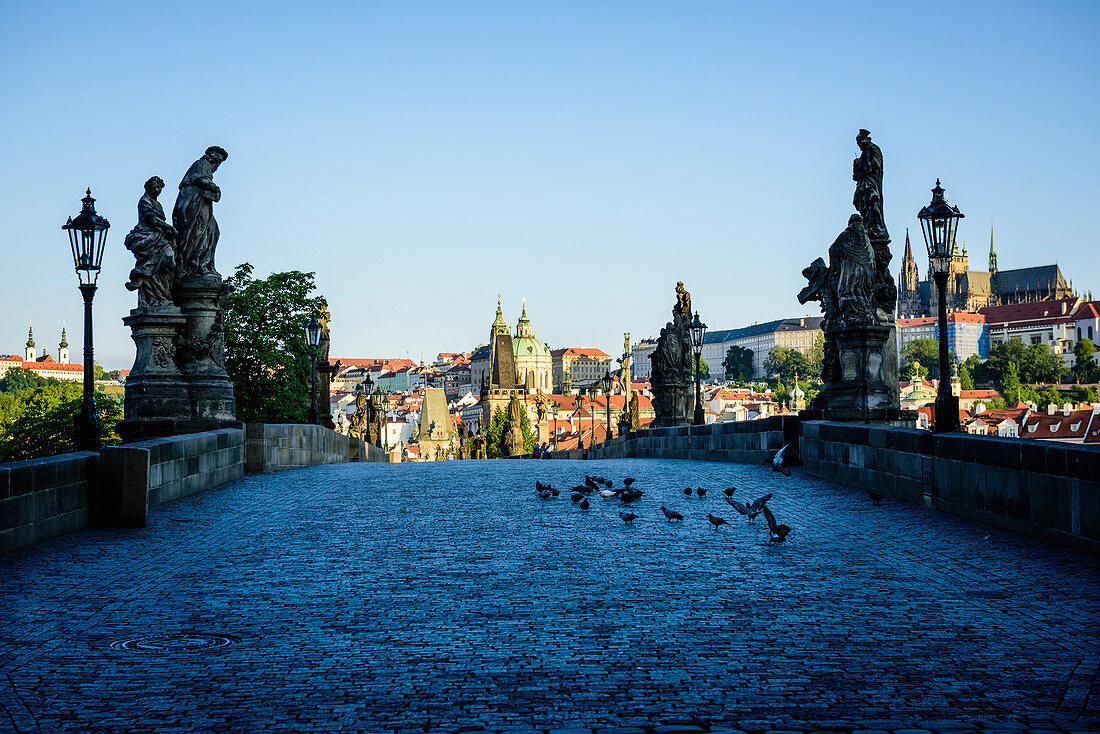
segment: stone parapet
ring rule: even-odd
[[[90,521],[90,499],[95,485],[98,456],[96,452],[84,451],[31,460],[0,464],[0,553],[27,546],[87,526]]]
[[[245,464],[248,473],[270,472],[316,465],[360,461],[384,462],[389,461],[388,454],[381,449],[358,439],[345,436],[320,425],[298,424],[247,424],[245,428]]]

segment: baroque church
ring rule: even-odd
[[[951,261],[946,291],[948,311],[976,312],[986,306],[1059,299],[1075,296],[1071,281],[1067,282],[1057,264],[1000,271],[998,267],[993,231],[991,227],[988,271],[970,270],[965,242],[960,252],[957,242]],[[930,277],[921,281],[912,252],[909,233],[907,229],[904,256],[898,284],[897,317],[904,318],[936,316],[938,307],[938,292]]]

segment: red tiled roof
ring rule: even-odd
[[[985,323],[987,319],[984,313],[973,313],[958,311],[948,314],[948,322]],[[932,325],[937,323],[939,317],[914,317],[912,318],[897,318],[896,322],[899,327],[915,326],[922,325]]]
[[[1012,324],[1022,326],[1033,324],[1056,323],[1072,320],[1071,316],[1074,312],[1077,301],[1074,297],[1055,300],[1028,302],[984,307],[978,311],[985,316],[988,324],[995,325]]]
[[[986,389],[977,389],[973,390],[960,390],[960,399],[990,399],[1000,397],[1000,395],[996,390]]]
[[[1065,439],[1084,438],[1093,414],[1091,409],[1071,410],[1068,416],[1061,410],[1056,411],[1054,415],[1049,415],[1044,412],[1032,412],[1026,419],[1020,431],[1020,437],[1035,439]]]
[[[610,356],[598,348],[563,348],[550,351],[553,357],[559,357],[565,355],[585,356],[594,357],[601,359],[610,359]]]

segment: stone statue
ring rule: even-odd
[[[125,239],[125,247],[133,253],[136,259],[135,267],[131,271],[125,288],[138,291],[138,307],[155,308],[173,305],[172,286],[175,275],[175,252],[173,244],[177,231],[167,220],[158,198],[164,187],[164,182],[159,176],[153,176],[144,183],[145,192],[138,202],[138,222]]]
[[[522,454],[524,450],[524,445],[522,429],[522,417],[524,409],[520,403],[517,395],[513,393],[510,398],[509,403],[507,421],[502,439],[502,453],[506,456],[511,456]]]
[[[486,450],[485,443],[486,439],[484,429],[484,425],[479,425],[479,429],[472,439],[472,451],[474,459],[486,459]]]
[[[853,179],[856,183],[853,204],[862,216],[869,238],[890,240],[885,223],[883,209],[883,159],[881,148],[871,141],[869,130],[860,129],[855,139],[862,153],[853,161]]]
[[[329,363],[331,344],[331,333],[329,327],[331,316],[327,303],[322,300],[318,308],[317,319],[322,326],[317,355],[317,404],[320,409],[319,423],[335,431],[335,425],[332,419],[330,407],[331,379],[338,371]]]
[[[876,325],[876,317],[873,301],[875,266],[873,250],[860,214],[852,214],[847,227],[829,248],[830,262],[826,287],[836,304],[837,312],[828,316],[831,327],[838,328]]]
[[[540,424],[545,418],[553,402],[540,388],[537,392],[534,400],[537,417],[537,420]]]
[[[636,431],[640,427],[639,414],[639,403],[638,396],[636,393],[631,395],[629,402],[620,415],[619,426],[620,435],[624,435],[632,431]]]
[[[680,281],[676,288],[677,301],[673,311],[673,318],[661,331],[656,348],[649,356],[652,362],[651,379],[655,414],[654,427],[689,425],[694,397],[692,389],[692,354],[690,344],[690,326],[692,320],[690,295]]]
[[[352,418],[348,431],[348,436],[369,442],[370,406],[366,392],[361,390],[357,393],[356,400],[356,410]]]
[[[173,223],[178,234],[177,239],[178,268],[180,275],[218,275],[214,265],[214,256],[220,233],[217,223],[213,215],[213,203],[219,201],[221,196],[220,188],[213,182],[213,174],[229,155],[222,147],[211,146],[200,159],[191,166],[181,181],[173,213]]]

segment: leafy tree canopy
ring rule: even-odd
[[[740,381],[750,380],[753,375],[753,350],[739,346],[731,346],[727,351],[723,363],[726,379]]]
[[[1090,383],[1100,380],[1100,368],[1094,360],[1095,346],[1090,339],[1081,339],[1074,347],[1075,360],[1073,370],[1075,378],[1079,383]]]
[[[910,367],[910,374],[914,374],[913,368],[909,366],[916,362],[920,364],[929,379],[939,379],[939,346],[935,339],[923,338],[910,341],[901,351],[901,366],[903,373],[906,367]]]
[[[782,383],[789,384],[795,379],[796,374],[803,377],[807,376],[810,369],[809,363],[805,355],[796,349],[776,346],[772,348],[764,361],[763,368],[766,374],[774,376]]]
[[[246,422],[283,423],[304,421],[309,406],[311,356],[305,340],[304,327],[312,316],[328,304],[322,295],[312,295],[315,289],[314,274],[297,271],[274,273],[263,279],[252,278],[253,266],[244,262],[226,282],[231,292],[225,300],[225,335],[226,369],[234,385],[238,418]],[[328,405],[321,405],[318,410],[327,411]]]
[[[700,380],[704,381],[708,379],[710,375],[709,370],[709,365],[705,360],[700,358],[699,363]],[[692,369],[691,374],[694,379],[696,369],[694,356],[691,361]]]
[[[970,372],[965,363],[958,366],[958,372],[961,390],[974,390],[974,382]]]
[[[14,393],[38,387],[61,384],[60,380],[40,376],[29,369],[21,367],[13,367],[8,369],[0,380],[0,393]]]
[[[80,383],[59,382],[22,391],[15,396],[14,416],[4,427],[0,441],[0,461],[14,461],[54,455],[76,450],[74,439],[75,420],[81,408],[83,388]],[[122,407],[119,401],[99,392],[95,397],[101,424],[101,436],[105,443],[119,443],[116,425],[122,418]]]

